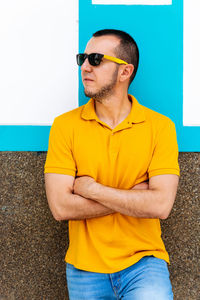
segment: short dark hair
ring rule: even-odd
[[[134,39],[127,33],[123,31],[112,29],[105,29],[97,31],[93,35],[93,37],[98,37],[106,35],[112,35],[118,37],[120,41],[119,47],[118,45],[115,50],[117,57],[125,61],[130,64],[134,64],[134,70],[130,78],[130,80],[129,85],[130,85],[134,78],[136,74],[138,68],[139,60],[139,52],[138,47]]]

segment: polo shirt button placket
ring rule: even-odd
[[[115,131],[114,133],[112,130],[110,137],[110,147],[109,151],[112,159],[115,159],[115,155],[117,154],[116,143]]]

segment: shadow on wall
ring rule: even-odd
[[[46,152],[0,152],[0,159],[1,166],[0,173],[1,190],[0,194],[1,204],[1,213],[0,217],[1,229],[0,270],[1,268],[0,300],[20,300],[27,299],[36,300],[40,299],[55,300],[63,300],[68,299],[65,275],[65,265],[64,258],[68,243],[67,222],[56,222],[49,211],[44,188],[44,182],[43,169],[46,157]],[[198,251],[199,239],[199,199],[200,153],[180,153],[179,159],[181,170],[181,178],[177,198],[172,212],[169,218],[162,222],[163,238],[171,259],[170,272],[174,291],[175,299],[197,300],[199,293]]]

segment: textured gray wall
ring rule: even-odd
[[[67,291],[65,277],[65,267],[64,258],[68,243],[67,230],[67,222],[56,222],[51,215],[47,204],[44,187],[43,167],[47,153],[39,152],[0,152],[0,202],[1,208],[0,213],[1,235],[0,258],[0,300],[35,300],[39,299],[52,300],[67,300]],[[169,218],[162,222],[163,238],[171,259],[170,273],[176,300],[198,300],[200,294],[199,253],[200,211],[199,207],[200,189],[200,153],[180,153],[179,159],[181,170],[181,178],[177,198],[172,212]]]

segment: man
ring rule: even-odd
[[[64,114],[56,118],[50,132],[49,147],[45,168],[45,179],[48,202],[53,215],[56,220],[69,220],[69,234],[70,244],[66,255],[67,269],[67,281],[70,300],[89,299],[116,299],[155,300],[173,299],[173,295],[167,265],[169,258],[161,238],[160,219],[166,219],[171,211],[175,199],[179,177],[178,156],[175,127],[170,119],[139,104],[135,98],[128,94],[128,88],[136,73],[139,55],[136,43],[127,33],[117,30],[102,30],[95,33],[88,43],[84,53],[77,55],[77,62],[81,67],[81,74],[86,96],[91,98],[87,104]]]

